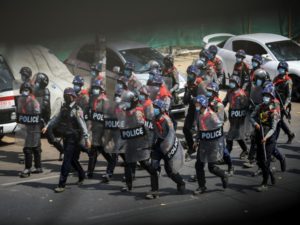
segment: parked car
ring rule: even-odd
[[[0,48],[0,139],[6,134],[12,133],[16,128],[16,123],[15,102],[14,100],[15,96],[19,95],[19,88],[21,83],[21,76],[19,72],[22,66],[26,66],[30,67],[34,74],[38,72],[42,72],[48,75],[49,79],[48,88],[51,94],[51,114],[53,115],[59,110],[63,100],[63,92],[66,87],[72,87],[73,76],[62,62],[46,48],[37,45],[25,46],[20,46],[2,45]]]
[[[115,66],[120,67],[121,71],[124,67],[124,64],[128,61],[134,62],[135,66],[135,74],[142,84],[146,84],[149,77],[149,67],[148,62],[151,60],[156,60],[162,67],[163,63],[163,56],[161,53],[147,45],[135,42],[129,41],[111,41],[106,43],[106,75],[107,89],[109,94],[113,93],[116,82],[118,75],[112,71]],[[74,50],[70,55],[64,62],[72,73],[75,75],[78,74],[85,76],[90,76],[90,68],[91,64],[95,61],[95,43],[88,43]],[[185,78],[180,74],[179,79],[180,81],[178,95],[179,93],[179,100],[178,104],[173,106],[171,110],[172,113],[178,113],[185,112],[185,107],[182,101],[183,96],[184,92],[184,86],[186,82]]]
[[[244,49],[247,55],[245,61],[251,65],[251,59],[254,54],[258,54],[262,55],[264,62],[262,66],[270,75],[272,79],[277,75],[277,68],[279,61],[284,60],[289,64],[289,73],[293,81],[293,92],[292,96],[293,100],[300,101],[300,48],[299,44],[286,37],[280,35],[267,33],[259,33],[240,35],[235,35],[223,33],[218,34],[214,34],[204,37],[203,40],[206,44],[205,48],[207,48],[214,43],[218,48],[218,56],[222,60],[225,74],[227,76],[233,72],[233,68],[235,61],[235,54],[237,50]],[[220,40],[213,40],[218,38]]]

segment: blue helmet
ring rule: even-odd
[[[157,84],[161,85],[164,81],[164,80],[161,74],[159,73],[157,72],[159,71],[151,71],[150,74],[153,75],[152,82],[153,84]]]
[[[213,56],[217,56],[216,55],[218,51],[218,49],[216,45],[210,45],[208,49],[208,50]]]
[[[256,54],[252,57],[252,61],[256,61],[256,62],[260,64],[258,65],[262,65],[263,61],[262,56],[258,54]]]
[[[236,57],[241,58],[246,58],[246,52],[242,49],[241,49],[237,51],[235,55]]]
[[[263,96],[264,94],[268,94],[271,95],[274,99],[275,97],[275,88],[273,84],[274,83],[270,83],[266,84],[262,92]]]
[[[76,75],[74,78],[72,83],[75,85],[83,86],[84,85],[84,81],[83,77],[79,76],[81,75]]]
[[[239,76],[237,74],[233,73],[231,77],[229,78],[229,82],[231,81],[235,82],[240,88],[240,84],[241,80]]]
[[[78,97],[77,96],[73,88],[69,87],[64,90],[64,95],[70,95],[74,97]]]
[[[217,83],[213,82],[212,82],[208,84],[206,88],[208,90],[210,90],[216,93],[216,95],[219,91],[219,85]]]
[[[164,101],[159,99],[157,99],[153,101],[153,106],[160,109],[161,113],[162,112],[166,111],[166,105]]]
[[[208,106],[208,98],[206,96],[202,95],[198,95],[195,99],[195,103],[198,103],[203,107],[207,108]]]
[[[285,69],[286,72],[288,72],[289,66],[287,62],[285,61],[280,61],[278,65],[277,69],[281,68]]]
[[[198,75],[198,71],[199,72],[197,67],[195,66],[197,65],[191,65],[187,68],[187,72],[186,70],[187,74],[193,74]]]
[[[207,61],[213,58],[213,57],[212,53],[208,50],[206,49],[204,49],[200,51],[199,56],[200,59],[205,59],[205,61]]]
[[[104,90],[103,80],[95,79],[92,83],[91,87],[93,88],[97,87],[103,90]]]

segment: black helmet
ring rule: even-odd
[[[258,68],[260,69],[256,69],[254,72],[254,79],[259,79],[266,80],[268,76],[268,74],[264,69]]]
[[[210,45],[208,49],[208,50],[213,56],[217,56],[216,55],[218,51],[218,49],[216,45]]]
[[[287,62],[285,61],[280,61],[278,65],[277,69],[281,68],[285,69],[285,72],[288,72],[289,67]]]
[[[44,73],[40,73],[40,72],[36,74],[36,77],[35,84],[40,84],[38,85],[42,88],[44,88],[48,85],[49,81],[49,80],[48,76]]]
[[[25,78],[27,80],[31,78],[32,74],[32,70],[28,67],[22,67],[20,70],[20,72],[21,76]]]

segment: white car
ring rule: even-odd
[[[204,37],[203,40],[206,44],[205,48],[207,48],[214,43],[218,48],[218,56],[221,60],[223,64],[225,75],[226,77],[233,72],[233,68],[236,59],[235,54],[237,50],[244,49],[247,55],[245,60],[251,67],[251,59],[254,54],[258,54],[262,55],[264,61],[262,67],[264,69],[270,74],[272,80],[277,74],[277,68],[279,61],[284,60],[289,64],[289,73],[293,81],[293,100],[300,100],[300,47],[297,43],[286,37],[280,35],[267,33],[259,33],[240,35],[235,35],[224,33],[214,34]],[[223,38],[223,42],[219,40]],[[220,39],[215,41],[214,39]]]
[[[19,72],[23,66],[27,66],[32,69],[33,75],[38,72],[42,72],[48,75],[49,79],[49,83],[47,87],[50,92],[51,114],[53,115],[58,112],[63,101],[63,92],[66,87],[72,87],[72,81],[74,76],[70,73],[66,66],[53,54],[46,48],[36,45],[17,46],[5,45],[1,45],[0,48],[0,119],[0,139],[6,134],[12,133],[16,128],[16,118],[14,96],[19,95],[19,88],[21,83],[21,76]]]

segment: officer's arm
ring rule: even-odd
[[[250,117],[250,121],[253,126],[255,126],[259,125],[256,120],[257,118],[258,113],[260,106],[261,105],[257,105],[254,110],[251,114]]]
[[[88,130],[85,122],[83,117],[83,113],[81,109],[77,109],[76,112],[76,118],[79,125],[83,133],[83,137],[86,141],[89,137]]]
[[[191,99],[191,93],[187,86],[186,85],[184,94],[183,99],[183,103],[186,105],[190,103]]]
[[[166,111],[169,111],[171,103],[171,101],[170,97],[166,96],[165,96],[163,100],[166,106]]]
[[[292,92],[292,87],[293,85],[292,80],[289,80],[287,84],[288,84],[287,97],[285,102],[284,105],[285,109],[291,102]]]
[[[179,73],[176,68],[173,72],[173,78],[174,84],[170,91],[171,93],[178,89],[179,87]]]
[[[48,87],[47,89],[46,87],[44,96],[43,101],[43,108],[42,113],[43,111],[43,116],[46,120],[47,122],[50,118],[51,114],[50,99],[50,93]]]
[[[225,114],[224,109],[224,105],[222,103],[218,103],[217,108],[217,114],[219,118],[223,125],[224,121],[224,112]]]
[[[228,92],[227,92],[225,97],[223,101],[222,102],[222,103],[224,106],[225,109],[229,101],[228,98]]]
[[[280,112],[278,111],[274,111],[276,112],[273,112],[271,116],[272,120],[272,126],[271,128],[265,136],[265,139],[267,139],[273,135],[276,130],[278,122],[280,121]]]

